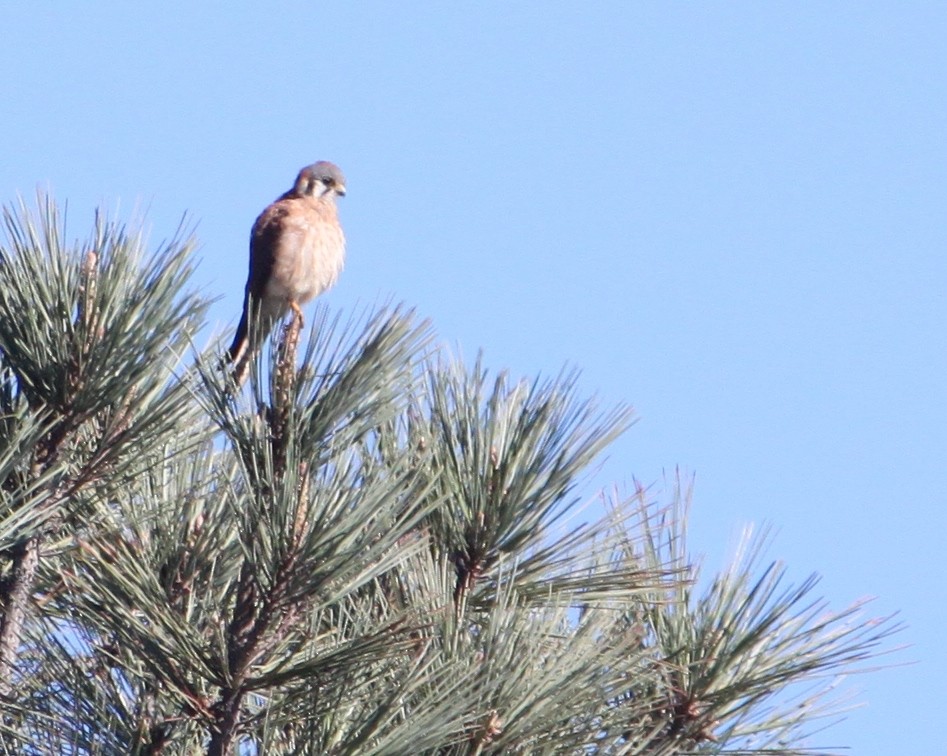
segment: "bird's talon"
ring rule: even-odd
[[[298,321],[300,330],[304,327],[304,318],[303,313],[297,302],[291,300],[290,306],[294,314],[295,319]]]

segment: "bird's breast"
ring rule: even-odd
[[[320,212],[317,207],[304,214],[299,214],[283,227],[273,261],[273,271],[266,288],[266,296],[286,301],[293,300],[299,303],[307,302],[322,293],[336,282],[344,264],[345,239],[334,212]]]
[[[335,284],[343,268],[345,243],[341,229],[337,225],[327,227],[312,235],[303,246],[297,261],[296,274],[293,278],[295,285],[295,298],[300,302],[305,302],[319,295]]]

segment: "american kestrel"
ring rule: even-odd
[[[265,209],[256,220],[251,230],[249,269],[242,316],[227,358],[232,362],[234,378],[238,385],[245,379],[252,356],[264,341],[276,322],[291,310],[302,319],[300,306],[321,294],[336,282],[344,263],[345,239],[338,219],[336,197],[345,195],[345,179],[339,168],[331,162],[319,161],[300,170],[293,187]]]

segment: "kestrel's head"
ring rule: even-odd
[[[344,196],[346,192],[345,179],[340,169],[333,163],[326,161],[319,161],[302,169],[297,176],[293,191],[302,196],[309,196],[318,198],[327,197],[333,200],[336,195]]]

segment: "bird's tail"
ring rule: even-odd
[[[250,362],[251,354],[249,347],[248,329],[246,316],[243,317],[239,325],[233,342],[227,352],[226,361],[230,364],[234,381],[238,387],[242,385],[246,378]]]
[[[232,343],[227,352],[227,361],[231,363],[236,363],[247,350],[249,341],[248,336],[248,319],[248,308],[244,308],[243,314],[239,323]]]
[[[231,365],[232,376],[238,388],[243,384],[247,376],[256,346],[264,340],[269,330],[266,323],[261,321],[258,307],[251,307],[251,303],[247,302],[245,306],[232,343],[226,354],[226,362]]]

